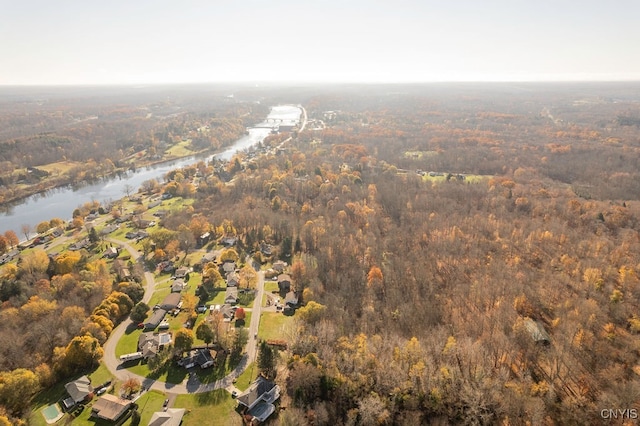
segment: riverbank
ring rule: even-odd
[[[255,128],[250,128],[249,134],[244,134],[244,127],[241,136],[232,143],[218,149],[209,149],[177,159],[165,159],[136,165],[133,171],[130,166],[117,174],[112,168],[108,176],[88,181],[84,179],[82,184],[63,182],[45,189],[40,187],[33,191],[31,196],[10,197],[16,201],[9,203],[5,201],[1,203],[5,209],[0,215],[0,231],[12,230],[21,235],[23,225],[31,226],[32,230],[38,223],[53,217],[69,219],[73,208],[91,201],[108,202],[119,199],[126,193],[136,191],[145,182],[155,179],[162,180],[163,176],[171,170],[186,167],[199,161],[208,161],[213,157],[225,161],[230,160],[235,153],[249,148],[259,143],[272,132],[272,127],[262,127],[268,120],[275,124],[281,124],[283,120],[290,120],[292,116],[304,118],[301,106],[275,106],[264,121],[257,124]]]

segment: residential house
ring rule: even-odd
[[[263,241],[260,245],[260,250],[263,255],[267,256],[271,256],[272,252],[272,247],[271,245],[264,242]]]
[[[181,365],[185,368],[188,369],[192,368],[197,365],[202,369],[205,369],[211,367],[215,364],[215,360],[211,353],[210,349],[202,347],[204,348],[199,348],[193,349],[189,352],[187,356],[183,358],[179,361],[179,365]]]
[[[236,266],[235,262],[226,261],[222,266],[223,272],[226,274],[228,274],[236,271]]]
[[[231,322],[235,316],[235,312],[232,307],[231,304],[224,304],[220,309],[223,319],[224,322]]]
[[[278,277],[278,282],[279,292],[285,294],[291,291],[291,277],[287,274],[280,274]]]
[[[226,279],[228,288],[229,287],[237,287],[240,281],[240,277],[236,272],[232,272],[228,274],[227,273]]]
[[[127,411],[133,403],[132,401],[119,398],[119,397],[106,393],[99,398],[93,405],[91,409],[91,416],[114,422],[121,418]]]
[[[144,330],[152,330],[156,328],[160,324],[167,314],[167,310],[163,309],[156,309],[151,316],[144,323]]]
[[[106,235],[111,233],[114,232],[119,229],[119,226],[115,224],[111,224],[102,229],[100,232],[101,235]]]
[[[181,267],[177,269],[176,270],[174,274],[175,278],[180,279],[185,279],[187,276],[189,272],[189,268],[185,267]]]
[[[272,268],[276,271],[280,273],[283,273],[285,268],[287,267],[287,263],[281,260],[277,260],[279,261],[274,262],[272,266]]]
[[[111,259],[113,259],[117,257],[119,253],[118,254],[118,249],[114,247],[110,247],[106,249],[104,254],[103,257]]]
[[[286,294],[285,299],[285,306],[290,307],[288,308],[293,308],[297,307],[299,301],[298,297],[296,293],[292,291],[290,291]]]
[[[177,279],[172,283],[171,292],[174,293],[178,293],[182,292],[185,287],[185,282],[181,279]]]
[[[169,408],[165,410],[167,411],[154,412],[149,422],[149,426],[179,426],[182,422],[183,417],[186,411],[184,408]]]
[[[82,240],[75,243],[70,246],[69,245],[69,250],[74,251],[80,250],[89,247],[91,244],[88,238],[86,238]]]
[[[227,287],[225,295],[225,299],[224,302],[226,304],[237,304],[238,302],[238,291],[237,287]]]
[[[180,293],[169,293],[163,300],[160,304],[160,308],[165,310],[168,311],[175,309],[178,305],[180,303],[181,297]]]
[[[204,255],[203,256],[200,262],[202,266],[206,265],[206,264],[211,262],[215,262],[216,257],[214,253],[213,252],[209,252]]]
[[[72,407],[76,404],[83,402],[88,399],[93,392],[93,388],[90,380],[85,374],[76,380],[66,384],[64,386],[66,390],[70,397],[66,399],[63,402],[64,407],[68,409]]]
[[[159,218],[164,218],[169,212],[166,210],[157,210],[154,214],[153,212],[153,216],[155,216]]]
[[[260,375],[250,386],[248,389],[237,397],[238,403],[242,410],[243,415],[248,415],[252,417],[252,421],[264,422],[270,416],[275,412],[275,407],[273,403],[279,399],[280,395],[280,388],[272,381],[268,380]]]
[[[229,247],[231,247],[235,245],[237,241],[237,237],[228,236],[221,238],[221,244],[228,248]]]
[[[172,337],[171,333],[160,333],[156,334],[151,332],[144,332],[139,336],[138,343],[138,351],[143,352],[143,357],[147,359],[155,356],[161,350],[172,343]]]
[[[207,232],[199,236],[196,242],[198,248],[202,247],[209,242],[209,241],[211,237],[211,233],[209,232]]]
[[[112,268],[115,273],[118,277],[120,281],[129,281],[133,279],[131,275],[130,271],[127,267],[124,261],[119,259],[115,259],[113,263]]]

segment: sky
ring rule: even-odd
[[[112,0],[108,1],[56,0],[0,0],[0,85],[75,85],[246,82],[250,83],[329,82],[534,81],[594,81],[640,80],[640,1],[636,0],[340,0],[204,0]]]

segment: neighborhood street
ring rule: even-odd
[[[226,389],[230,392],[237,390],[233,385],[233,381],[243,372],[251,362],[255,361],[257,354],[257,335],[260,319],[262,300],[264,292],[264,272],[259,272],[256,295],[252,309],[252,316],[249,329],[249,339],[245,349],[245,353],[238,365],[229,375],[212,383],[204,384],[200,383],[195,375],[191,375],[180,384],[175,384],[163,382],[137,375],[121,367],[121,363],[116,354],[116,345],[126,331],[128,327],[133,325],[131,320],[127,319],[117,326],[112,332],[104,346],[104,353],[103,360],[108,370],[119,380],[127,380],[134,377],[139,380],[144,388],[157,390],[174,394],[198,393],[211,391],[217,389]],[[143,300],[146,304],[150,299],[155,289],[156,283],[152,272],[145,271],[146,288]],[[141,253],[127,243],[113,239],[106,239],[110,243],[119,245],[129,251],[133,259],[140,259]]]

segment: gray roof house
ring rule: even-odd
[[[181,279],[176,279],[172,284],[171,288],[171,292],[174,293],[179,293],[183,290],[185,286],[185,282]]]
[[[172,337],[171,333],[160,333],[156,334],[152,332],[145,332],[140,335],[138,341],[138,351],[143,352],[143,357],[148,359],[154,357],[162,349],[166,346],[172,344]]]
[[[227,304],[234,304],[238,303],[238,292],[237,287],[227,287],[225,295],[225,298],[224,303]]]
[[[237,397],[238,404],[243,406],[243,413],[252,416],[253,419],[263,423],[275,410],[273,403],[280,397],[280,388],[272,381],[268,380],[260,375],[250,386],[248,389]]]
[[[236,270],[236,266],[235,262],[225,262],[222,267],[224,272],[227,274],[234,272]]]
[[[181,294],[179,293],[174,293],[172,292],[166,296],[160,304],[161,308],[167,311],[172,310],[176,308],[180,302],[181,298]]]
[[[292,290],[291,289],[291,277],[287,274],[280,274],[278,277],[278,282],[279,292],[282,293],[287,293]]]
[[[93,388],[90,379],[85,375],[72,382],[65,384],[65,388],[72,399],[76,403],[82,402],[93,392]]]
[[[240,276],[236,272],[232,272],[226,275],[227,286],[232,287],[237,287],[240,281]]]
[[[164,318],[166,315],[167,311],[164,309],[158,309],[153,312],[153,313],[150,318],[147,319],[144,323],[144,329],[147,330],[152,330],[156,328]]]

